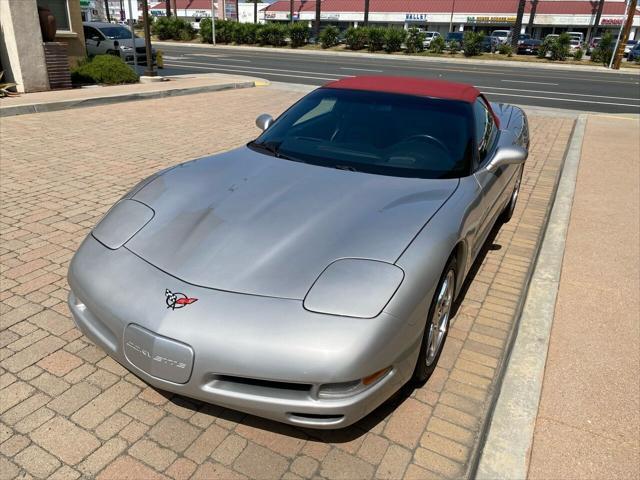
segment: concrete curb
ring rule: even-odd
[[[77,100],[68,100],[47,102],[3,107],[0,106],[0,118],[26,114],[48,112],[78,108],[91,107],[126,102],[195,94],[243,88],[250,88],[258,86],[267,86],[269,83],[263,80],[255,80],[257,81],[239,82],[193,87],[178,88],[167,90],[118,94],[105,97],[94,97]]]
[[[566,238],[570,218],[587,115],[579,115],[565,157],[553,205],[533,271],[517,329],[516,337],[511,349],[499,394],[496,399],[488,430],[481,452],[475,478],[479,480],[514,479],[526,479],[543,380],[549,342],[561,272]]]
[[[214,47],[210,44],[173,42],[167,41],[156,41],[156,47],[163,45],[178,47],[183,46],[205,48],[213,48],[241,51],[251,51],[272,52],[290,54],[300,54],[329,56],[333,54],[349,57],[424,62],[439,63],[449,61],[463,65],[482,66],[493,66],[544,69],[564,71],[570,71],[576,68],[582,71],[587,71],[620,75],[640,75],[640,70],[636,71],[613,70],[602,67],[587,65],[563,64],[494,60],[476,60],[467,58],[453,57],[445,55],[438,57],[414,56],[395,54],[343,51],[330,50],[326,51],[269,47],[225,45],[218,44]]]

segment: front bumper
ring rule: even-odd
[[[207,289],[184,283],[150,265],[125,248],[110,251],[89,235],[72,261],[69,272],[69,307],[80,330],[118,362],[146,382],[161,389],[281,422],[315,428],[343,428],[364,417],[396,392],[412,375],[419,350],[420,333],[412,326],[384,313],[373,319],[358,319],[318,314],[303,310],[302,301],[261,297]],[[347,382],[362,378],[390,366],[391,370],[373,385],[355,395],[338,398],[323,398],[318,394],[321,385]],[[166,289],[187,294],[199,300],[185,308],[174,310],[167,308],[164,295]]]

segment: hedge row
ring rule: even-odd
[[[216,43],[255,44],[277,46],[283,46],[289,43],[292,48],[301,47],[308,43],[311,30],[306,22],[296,22],[292,24],[270,23],[263,24],[243,23],[226,20],[215,20],[215,31]],[[200,21],[200,34],[202,42],[212,43],[212,28],[211,19],[205,18]]]

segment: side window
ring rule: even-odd
[[[497,134],[497,128],[493,116],[484,102],[481,98],[478,98],[474,104],[474,113],[476,128],[476,145],[478,149],[479,157],[479,163],[482,164],[485,160],[492,147]]]
[[[94,37],[99,37],[97,38],[103,39],[103,37],[99,32],[98,30],[92,27],[84,26],[84,31],[85,39],[91,39]]]

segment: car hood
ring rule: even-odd
[[[134,195],[134,199],[151,207],[155,212],[153,219],[126,244],[126,248],[167,273],[194,285],[241,293],[285,298],[302,299],[323,270],[336,259],[353,257],[395,262],[414,237],[457,188],[458,179],[432,180],[392,177],[346,171],[279,159],[243,147],[226,153],[182,164],[155,179]]]

